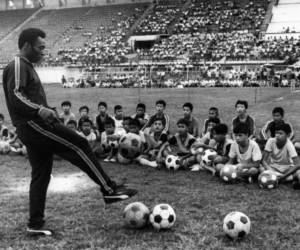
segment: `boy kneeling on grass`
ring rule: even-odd
[[[293,144],[289,138],[290,134],[292,131],[290,125],[285,123],[280,123],[275,128],[275,138],[269,138],[267,142],[264,150],[264,154],[261,171],[267,170],[273,173],[279,178],[288,173],[294,166],[298,166],[300,163],[296,150]],[[291,175],[285,178],[285,181],[294,181],[292,186],[296,189],[300,189],[300,169],[293,175]]]
[[[203,168],[210,171],[214,176],[215,174],[219,175],[220,173],[221,168],[229,161],[229,154],[233,140],[228,137],[228,126],[225,124],[219,124],[214,127],[211,130],[212,139],[210,140],[208,145],[210,149],[212,149],[216,151],[217,155],[213,156],[211,156],[212,160],[212,166],[207,166],[203,164]]]
[[[185,119],[183,118],[178,120],[177,125],[177,133],[169,138],[167,142],[162,145],[158,154],[157,160],[159,165],[163,165],[165,162],[166,157],[169,155],[176,155],[181,158],[180,159],[180,164],[182,168],[186,169],[196,163],[196,157],[193,155],[191,155],[191,147],[195,142],[196,140],[194,136],[188,133],[189,126],[189,122]]]
[[[152,167],[154,168],[158,166],[157,161],[156,161],[159,151],[159,150],[163,144],[168,140],[167,136],[163,131],[164,128],[162,119],[160,118],[156,118],[153,123],[152,128],[150,132],[144,132],[144,134],[146,142],[146,146],[144,151],[138,158],[138,162],[143,165]]]
[[[262,154],[258,145],[254,140],[249,139],[250,133],[249,128],[247,124],[239,123],[233,130],[235,141],[232,143],[229,154],[229,159],[228,164],[235,165],[237,173],[238,178],[246,179],[249,183],[253,183],[253,177],[257,177],[259,173],[259,168],[260,162],[262,158]]]

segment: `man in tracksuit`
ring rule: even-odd
[[[45,228],[44,213],[47,190],[51,174],[54,153],[69,161],[78,167],[88,175],[93,181],[99,185],[104,198],[105,203],[110,203],[125,200],[136,194],[136,190],[127,188],[123,185],[118,185],[108,177],[101,167],[90,147],[87,140],[66,127],[60,122],[56,111],[47,104],[45,93],[38,76],[32,64],[41,61],[44,55],[45,44],[44,40],[46,36],[42,30],[30,28],[21,32],[18,42],[20,53],[14,60],[7,65],[3,72],[3,84],[6,101],[9,113],[11,117],[13,125],[17,128],[17,133],[22,142],[26,145],[30,164],[32,168],[30,188],[29,196],[30,200],[30,216],[28,224],[27,231],[30,234],[52,235],[52,231]]]

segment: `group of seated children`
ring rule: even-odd
[[[26,155],[27,153],[26,148],[23,144],[18,138],[16,133],[14,129],[9,130],[7,126],[4,125],[4,119],[5,119],[3,114],[0,114],[0,154],[20,155]]]
[[[101,101],[98,105],[98,114],[94,123],[89,115],[89,107],[83,106],[79,109],[80,115],[78,122],[74,120],[75,115],[70,112],[71,102],[62,102],[63,112],[60,116],[65,125],[88,140],[97,156],[107,162],[115,162],[126,163],[134,161],[144,165],[156,168],[164,166],[168,155],[174,155],[178,157],[179,164],[182,169],[199,170],[208,170],[218,176],[226,164],[234,165],[236,171],[239,178],[251,183],[263,171],[267,170],[279,177],[284,176],[295,166],[299,165],[298,154],[292,141],[293,137],[292,125],[284,120],[284,110],[280,107],[274,108],[272,112],[273,120],[266,123],[258,134],[255,130],[255,120],[247,113],[248,101],[238,100],[235,105],[237,115],[232,121],[230,134],[228,126],[220,121],[218,109],[214,107],[209,108],[209,117],[204,121],[203,130],[199,132],[199,123],[193,115],[193,106],[190,102],[183,105],[183,117],[178,120],[176,133],[172,135],[169,131],[170,121],[169,116],[165,113],[166,103],[160,99],[156,104],[156,113],[150,117],[146,113],[146,108],[143,103],[139,103],[136,108],[136,113],[132,116],[124,116],[122,106],[118,105],[114,107],[114,116],[107,115],[107,103]],[[130,156],[121,153],[130,150],[130,145],[125,151],[122,143],[127,135],[132,135],[133,138],[139,138],[139,152]],[[203,164],[202,158],[204,150],[214,150],[216,154],[210,156],[211,164]],[[294,181],[293,186],[300,189],[300,171],[297,171],[287,178]]]

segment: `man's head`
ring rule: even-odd
[[[77,126],[77,122],[74,120],[69,120],[66,125],[69,129],[76,131]]]
[[[186,119],[182,118],[183,119],[179,119],[177,122],[177,131],[179,134],[180,135],[186,135],[188,133],[188,129],[189,123]]]
[[[154,121],[152,126],[153,126],[154,133],[155,132],[162,132],[164,128],[163,124],[163,120],[159,118],[156,118]]]
[[[79,109],[80,117],[84,117],[88,116],[89,112],[89,108],[86,106],[81,106]]]
[[[291,128],[288,124],[284,123],[281,123],[283,124],[277,124],[279,125],[275,126],[275,134],[276,142],[281,143],[279,144],[284,143],[287,141],[287,140],[289,136],[292,131],[291,132]]]
[[[214,126],[211,131],[213,138],[216,142],[220,142],[224,141],[228,132],[228,126],[225,124],[219,124],[215,126]]]
[[[208,119],[207,124],[207,131],[210,132],[212,128],[219,124],[220,124],[220,119],[215,117],[213,118]]]
[[[190,118],[193,111],[193,107],[192,103],[188,103],[190,102],[186,103],[183,105],[183,114],[185,118]]]
[[[86,135],[89,135],[91,132],[93,124],[91,120],[87,117],[83,119],[81,127],[82,132]]]
[[[129,131],[130,133],[139,134],[140,126],[140,122],[136,119],[131,119],[129,123]]]
[[[272,112],[273,119],[275,123],[281,122],[283,120],[284,116],[284,109],[281,107],[275,107]]]
[[[234,132],[235,139],[238,145],[245,146],[247,141],[250,134],[250,130],[248,126],[246,124],[240,123],[233,129],[233,134]]]
[[[166,106],[166,102],[163,100],[158,100],[156,103],[156,109],[157,113],[163,113],[164,109],[165,111]]]
[[[218,108],[214,107],[210,107],[209,112],[209,119],[212,118],[218,118],[219,116],[219,112]]]
[[[68,113],[70,110],[71,106],[71,102],[69,101],[65,101],[61,103],[61,106],[64,113]]]
[[[105,102],[99,102],[98,107],[98,109],[99,113],[104,115],[105,113],[106,115],[107,109],[107,103]]]
[[[122,119],[123,117],[123,109],[121,105],[116,105],[114,108],[115,117],[118,119]]]
[[[137,118],[142,117],[143,117],[146,111],[146,107],[145,104],[141,103],[138,103],[136,109],[136,114]]]
[[[43,58],[44,57],[45,45],[45,40],[46,36],[45,32],[39,29],[35,28],[30,28],[23,30],[19,36],[18,43],[18,45],[21,55],[28,59],[31,63],[36,63],[40,62]]]
[[[236,110],[238,114],[238,115],[242,115],[246,113],[248,108],[248,102],[244,100],[238,100],[235,105]]]
[[[110,135],[113,134],[114,134],[115,128],[115,123],[114,119],[113,119],[110,117],[109,117],[105,120],[104,127],[106,134]]]

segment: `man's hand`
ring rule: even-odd
[[[57,115],[57,112],[51,109],[43,107],[41,107],[38,112],[38,114],[42,119],[45,123],[52,124],[54,122],[58,121],[59,119]]]

